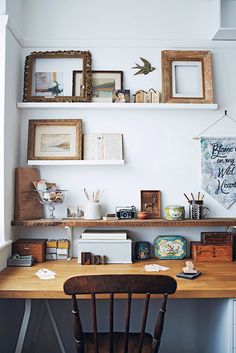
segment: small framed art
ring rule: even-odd
[[[113,90],[123,89],[123,71],[92,71],[92,101],[95,102],[112,103]],[[82,71],[76,70],[73,73],[73,83],[72,88],[73,96],[80,95],[83,85],[83,80]]]
[[[159,218],[161,217],[160,210],[160,191],[158,190],[141,190],[141,211],[149,212],[148,213],[148,218]]]
[[[82,159],[82,119],[59,119],[55,120],[51,119],[49,120],[29,120],[28,139],[28,160],[78,160]]]
[[[114,90],[113,93],[113,103],[130,103],[130,90],[123,90],[119,89],[121,90]]]

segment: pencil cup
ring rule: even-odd
[[[100,201],[91,200],[86,203],[84,211],[84,218],[87,219],[93,220],[94,219],[101,219],[101,206],[99,202]]]
[[[210,211],[208,207],[203,206],[203,201],[201,200],[191,200],[193,201],[189,201],[189,218],[192,219],[202,219],[208,215],[209,215]]]

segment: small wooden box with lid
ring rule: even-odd
[[[190,244],[191,258],[195,261],[201,262],[206,261],[207,262],[233,261],[233,234],[228,232],[201,232],[201,241],[192,241]]]

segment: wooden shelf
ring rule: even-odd
[[[76,165],[80,166],[93,165],[124,165],[124,160],[28,160],[28,165],[48,165],[46,166],[54,165],[52,166],[58,165],[62,166],[63,165]]]
[[[189,103],[184,104],[158,103],[160,104],[136,103],[119,104],[111,103],[62,103],[64,102],[58,103],[51,102],[45,103],[22,102],[17,103],[17,108],[22,109],[56,109],[79,110],[137,110],[175,110],[217,110],[217,104],[187,104]]]
[[[69,219],[55,220],[37,219],[39,220],[12,221],[12,226],[24,226],[28,227],[37,226],[56,226],[63,227],[67,226],[72,227],[202,227],[225,226],[236,226],[236,218],[208,218],[200,220],[193,220],[187,219],[180,221],[171,221],[164,219],[154,219],[140,220],[136,219],[126,220],[111,221],[97,220],[81,220],[75,219],[76,220]]]

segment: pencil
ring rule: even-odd
[[[190,200],[186,194],[184,192],[184,195],[188,201],[189,203],[190,201]]]
[[[191,193],[191,195],[194,202],[195,200],[193,193]]]
[[[84,192],[86,196],[87,199],[90,200],[90,198],[85,188],[84,187]]]

